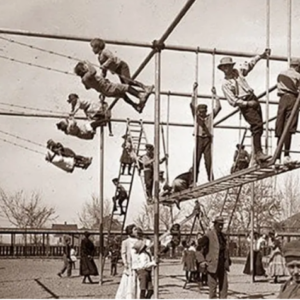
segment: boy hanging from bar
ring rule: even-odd
[[[198,179],[200,163],[202,155],[204,155],[205,166],[207,171],[208,181],[213,180],[213,176],[211,168],[212,159],[211,154],[211,148],[213,136],[212,135],[212,126],[213,120],[218,114],[221,110],[221,104],[219,98],[216,94],[216,90],[213,86],[212,91],[213,96],[215,99],[215,106],[212,113],[207,114],[207,104],[199,104],[196,108],[196,99],[193,95],[190,105],[193,117],[196,121],[197,124],[196,129],[196,150],[195,148],[196,156],[196,177],[195,181],[197,182]],[[196,83],[193,87],[195,88]]]
[[[87,169],[90,165],[92,161],[92,157],[88,158],[80,155],[77,155],[72,149],[65,147],[60,143],[56,143],[51,139],[47,141],[47,148],[53,152],[56,155],[69,158],[74,158],[75,163],[75,167],[78,167],[83,169]]]
[[[93,89],[101,94],[106,97],[110,97],[121,98],[130,105],[137,111],[141,114],[149,97],[154,87],[155,86],[148,86],[139,91],[132,87],[133,83],[114,83],[103,77],[103,75],[97,75],[97,71],[92,65],[92,64],[86,61],[85,62],[81,61],[76,65],[74,70],[75,74],[82,78],[82,82],[86,89]],[[139,103],[134,102],[128,97],[127,93],[139,99]]]
[[[125,215],[126,211],[125,213],[123,206],[123,203],[126,199],[127,201],[129,200],[127,192],[123,186],[119,183],[118,178],[114,178],[112,181],[113,183],[116,187],[116,195],[112,198],[113,202],[113,211],[117,211],[117,201],[120,208],[120,215]]]
[[[249,153],[245,150],[245,146],[240,144],[237,144],[236,146],[237,150],[235,150],[233,161],[233,165],[231,169],[231,174],[238,171],[248,168],[251,158]]]
[[[300,84],[300,58],[291,58],[290,63],[290,68],[280,73],[277,78],[277,93],[280,98],[278,106],[277,116],[275,128],[275,135],[278,139],[278,144],[283,133],[284,127],[286,126],[287,122],[291,115],[292,110],[295,104],[297,98],[299,94]],[[299,107],[297,112],[293,118],[290,128],[284,140],[284,163],[287,164],[291,162],[290,153],[291,144],[292,140],[292,135],[296,133],[298,121],[299,113]],[[280,164],[280,160],[282,149],[282,147],[276,158],[275,164]]]
[[[256,64],[260,59],[265,58],[270,55],[270,49],[266,49],[263,53],[254,57],[248,62],[246,62],[238,68],[234,68],[235,63],[231,57],[223,57],[220,61],[218,68],[220,70],[224,73],[224,80],[222,87],[223,92],[230,105],[234,107],[238,107],[247,123],[250,125],[250,130],[252,134],[253,138],[254,152],[257,163],[261,164],[272,157],[263,153],[261,143],[261,137],[263,133],[263,121],[261,107],[260,103],[253,90],[248,83],[245,78],[253,69]]]
[[[105,121],[101,120],[95,121],[90,121],[78,122],[72,118],[68,119],[65,119],[56,124],[58,130],[62,130],[65,134],[75,136],[81,139],[89,140],[93,139],[96,133],[96,128],[97,128],[104,125]]]
[[[154,146],[151,144],[146,144],[145,146],[146,150],[146,154],[138,158],[138,162],[141,166],[144,172],[144,179],[146,191],[148,205],[153,203],[153,189],[154,177],[153,179],[154,173]],[[168,154],[166,154],[166,156],[159,161],[159,165],[166,161],[167,157],[168,159]]]

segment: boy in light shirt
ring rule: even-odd
[[[137,272],[138,277],[140,284],[140,299],[150,299],[152,296],[154,292],[153,293],[152,274],[152,267],[156,267],[156,263],[152,258],[151,253],[148,251],[147,246],[145,240],[137,240],[133,247],[137,254],[135,265],[134,267]]]

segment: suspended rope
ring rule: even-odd
[[[288,68],[290,65],[291,55],[291,51],[292,43],[291,45],[292,31],[292,0],[288,0],[287,3],[287,13],[288,25],[287,42],[287,48],[288,64]]]
[[[39,146],[43,148],[46,148],[45,145],[40,144],[30,140],[22,138],[16,135],[0,130],[0,132],[4,134],[15,138],[21,140],[28,142],[35,145]]]
[[[216,49],[214,47],[212,55],[212,94],[211,109],[211,113],[214,119],[214,115],[215,97],[215,91],[216,93],[215,86],[215,53]],[[211,133],[212,137],[211,142],[211,158],[210,175],[210,181],[214,180],[213,179],[213,150],[214,140],[214,123],[212,120],[211,125]]]
[[[12,58],[6,56],[0,55],[0,58],[14,62],[16,62],[22,64],[39,68],[50,71],[54,71],[60,73],[68,75],[76,76],[76,75],[70,72],[64,71],[57,69],[49,67],[47,67],[36,64],[23,61]]]
[[[19,45],[32,49],[40,51],[46,53],[54,55],[65,58],[76,61],[82,61],[82,60],[75,57],[74,57],[60,53],[50,50],[49,50],[42,48],[29,44],[21,42],[15,40],[10,38],[6,38],[2,36],[0,36],[0,39]],[[93,64],[91,65],[98,67],[99,67],[99,65]]]
[[[0,138],[1,141],[8,143],[21,148],[37,153],[42,155],[45,156],[45,153],[38,151],[22,145],[12,142],[2,138]]]
[[[198,170],[196,170],[197,162],[197,152],[196,154],[197,148],[197,120],[196,109],[198,105],[198,87],[199,71],[198,73],[199,65],[199,48],[198,46],[196,53],[195,73],[195,80],[193,88],[193,93],[192,97],[193,97],[195,113],[194,120],[194,150],[193,169],[193,178],[194,178],[193,182],[193,186],[196,187],[197,183],[197,176]]]
[[[269,96],[270,76],[270,69],[269,64],[270,60],[269,58],[270,54],[269,52],[266,58],[266,96],[265,117],[266,121],[265,128],[265,151],[267,155],[269,152]],[[266,6],[266,49],[270,49],[270,0],[265,0],[267,1]]]
[[[14,40],[10,38],[6,38],[2,36],[0,36],[0,39],[19,45],[32,49],[34,49],[43,52],[58,56],[63,57],[68,59],[77,61],[81,61],[80,59],[67,55],[56,52],[49,50],[48,50],[28,44]]]
[[[57,114],[61,114],[61,112],[49,110],[42,109],[36,108],[25,106],[24,106],[13,104],[8,103],[0,102],[0,105],[9,106],[19,108],[31,110],[43,112],[45,112]]]

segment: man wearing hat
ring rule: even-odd
[[[250,128],[253,138],[254,150],[256,161],[259,163],[264,162],[272,157],[262,153],[261,138],[263,131],[263,124],[261,107],[257,97],[255,96],[254,91],[247,82],[245,78],[260,59],[265,58],[270,54],[270,50],[266,49],[262,54],[256,56],[248,62],[246,62],[238,69],[233,67],[235,64],[231,57],[223,57],[218,65],[218,69],[224,72],[225,78],[222,87],[223,92],[230,105],[234,107],[238,107],[247,122],[250,126]]]
[[[154,177],[153,179],[154,173],[153,167],[154,161],[154,146],[151,144],[146,144],[145,146],[146,150],[146,154],[141,156],[138,160],[138,162],[141,167],[144,171],[144,179],[147,198],[148,203],[151,204],[153,200],[152,198],[153,194],[152,192],[153,190]],[[167,159],[168,155],[166,153],[166,156],[159,161],[159,164],[161,164]]]
[[[200,163],[202,155],[204,155],[205,164],[208,180],[213,180],[213,176],[211,168],[212,159],[211,155],[212,133],[213,120],[221,110],[221,106],[219,98],[216,96],[216,92],[215,88],[212,88],[212,92],[214,97],[216,101],[215,106],[212,113],[207,114],[207,104],[199,104],[196,108],[196,98],[192,96],[192,100],[190,104],[191,109],[194,120],[196,117],[196,124],[197,122],[196,131],[196,145],[195,149],[196,157],[196,176],[195,181],[197,182],[198,178]],[[193,164],[194,166],[194,159]]]
[[[286,265],[289,272],[291,276],[291,278],[285,282],[282,286],[279,294],[277,298],[280,299],[300,299],[300,240],[293,240],[285,245],[283,251],[284,256],[286,261]]]
[[[214,227],[205,235],[199,240],[199,246],[201,249],[205,249],[205,252],[199,254],[199,261],[202,268],[208,267],[207,268],[209,291],[209,299],[217,298],[217,284],[219,287],[219,298],[223,299],[227,299],[228,284],[228,280],[227,273],[229,269],[231,262],[229,255],[226,237],[222,232],[224,224],[224,220],[221,216],[217,216],[214,221]]]
[[[245,150],[245,146],[240,144],[237,144],[236,146],[237,150],[235,150],[233,161],[234,159],[234,162],[231,170],[231,174],[232,173],[248,168],[250,161],[250,157],[249,153]]]
[[[295,104],[297,98],[299,94],[300,82],[300,58],[291,58],[290,63],[290,68],[280,73],[277,78],[277,93],[280,98],[278,106],[277,116],[275,130],[275,135],[278,139],[278,144],[282,134],[285,126],[291,114],[293,108]],[[291,160],[290,155],[290,150],[292,138],[292,134],[296,133],[298,121],[298,117],[299,113],[297,112],[293,118],[291,125],[284,140],[284,163],[289,163]],[[281,152],[282,148],[276,158],[277,159],[276,163],[280,163]]]

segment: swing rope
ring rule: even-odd
[[[214,114],[215,98],[215,93],[213,92],[217,92],[215,90],[215,54],[216,50],[214,47],[212,55],[212,94],[211,109],[211,113],[213,118],[214,118]],[[212,120],[211,125],[211,137],[212,135],[211,144],[211,157],[210,176],[210,181],[214,180],[213,179],[213,149],[214,141],[213,143],[214,137],[214,127],[213,123],[214,123]]]
[[[0,132],[4,134],[15,138],[20,140],[25,141],[32,144],[36,145],[43,148],[47,148],[43,145],[30,140],[22,138],[16,135],[0,130]]]
[[[21,148],[28,150],[32,152],[34,152],[42,155],[45,156],[45,153],[43,153],[39,151],[35,150],[25,146],[12,142],[2,138],[0,138],[1,141],[8,143]]]

